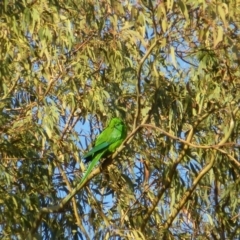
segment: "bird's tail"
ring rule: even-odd
[[[94,156],[93,160],[91,162],[88,167],[86,171],[84,172],[83,177],[80,182],[81,184],[85,182],[85,181],[88,177],[89,175],[97,164],[101,158],[107,150],[106,148],[106,150],[99,153]]]

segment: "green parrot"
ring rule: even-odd
[[[95,144],[95,146],[86,154],[82,157],[87,161],[84,162],[88,162],[91,161],[82,179],[81,180],[80,184],[84,182],[98,162],[101,158],[111,154],[112,153],[119,147],[126,137],[127,135],[127,128],[123,121],[119,118],[112,118],[109,124],[101,133],[97,138]]]

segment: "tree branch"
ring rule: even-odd
[[[161,40],[157,39],[159,40],[155,40],[151,46],[149,48],[141,60],[139,64],[139,66],[137,72],[136,92],[137,96],[136,103],[137,101],[137,107],[136,111],[133,125],[133,129],[135,129],[137,126],[138,119],[140,115],[141,105],[141,73],[143,65],[146,60],[154,48],[159,42]]]
[[[193,182],[193,183],[190,189],[184,193],[184,194],[181,198],[180,202],[174,205],[172,209],[173,209],[168,218],[166,222],[163,226],[163,229],[166,230],[170,227],[172,223],[182,208],[186,203],[190,197],[200,181],[208,172],[212,167],[214,163],[215,155],[217,154],[213,154],[208,165],[205,166],[205,168],[203,168]]]

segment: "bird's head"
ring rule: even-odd
[[[122,120],[123,119],[117,118],[112,118],[109,124],[110,127],[113,127],[117,125],[123,125],[124,124]]]

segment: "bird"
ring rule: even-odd
[[[112,118],[109,124],[101,133],[96,139],[94,147],[87,153],[83,156],[83,160],[84,158],[86,163],[91,161],[83,177],[80,182],[80,184],[84,182],[87,178],[93,169],[102,157],[106,157],[111,154],[115,152],[115,150],[119,147],[126,137],[127,135],[127,128],[122,119],[118,118]]]

